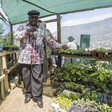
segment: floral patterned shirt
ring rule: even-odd
[[[49,37],[47,29],[46,29],[42,26],[39,24],[38,23],[36,27],[35,25],[36,31],[32,33],[32,31],[29,36],[25,35],[27,29],[29,29],[33,27],[33,26],[30,25],[28,21],[27,23],[25,23],[19,26],[19,27],[16,32],[15,31],[14,37],[16,40],[20,40],[20,47],[19,58],[18,63],[23,64],[40,64],[44,63],[45,53],[44,46],[45,42],[50,45],[53,49],[60,48],[62,47],[62,45],[58,43],[54,40]]]

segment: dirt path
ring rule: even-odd
[[[51,105],[53,101],[53,91],[56,91],[53,89],[52,88],[50,84],[50,82],[48,79],[47,83],[44,83],[43,96],[43,100],[44,104],[42,109],[40,109],[37,105],[37,103],[32,100],[28,103],[26,104],[24,104],[24,96],[22,91],[22,87],[17,87],[13,90],[11,90],[11,92],[1,104],[0,107],[0,112],[53,112],[53,110],[51,106]]]

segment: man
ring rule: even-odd
[[[44,82],[48,81],[47,80],[48,67],[48,65],[50,69],[49,70],[53,69],[52,68],[52,61],[51,56],[52,52],[52,48],[45,42],[45,50],[46,54],[43,66],[43,72]],[[48,33],[48,35],[49,35],[51,39],[55,40],[52,34],[49,29],[47,29]],[[41,25],[46,28],[46,23],[44,22],[40,22]]]
[[[72,49],[77,50],[77,45],[75,41],[75,37],[74,39],[71,35],[69,38],[68,36],[69,43],[67,45],[69,49]]]
[[[69,49],[74,49],[74,50],[77,50],[77,44],[76,45],[75,38],[71,36],[68,37],[69,43],[67,45]],[[74,58],[72,59],[72,58],[68,58],[69,59],[71,60],[71,63],[76,62],[77,61],[77,59],[74,59]],[[66,58],[67,59],[67,58]]]
[[[29,20],[30,21],[26,23],[19,26],[19,27],[15,33],[14,37],[15,37],[16,40],[20,40],[20,50],[18,62],[20,65],[20,69],[22,72],[22,76],[24,85],[25,103],[28,103],[32,97],[34,98],[40,108],[44,107],[43,106],[42,98],[43,84],[42,65],[44,62],[45,55],[44,46],[44,41],[48,43],[52,48],[66,49],[67,47],[67,45],[62,45],[56,42],[49,37],[48,34],[47,30],[45,28],[38,24],[38,17],[40,13],[39,12],[35,10],[32,10],[28,12]]]

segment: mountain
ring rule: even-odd
[[[105,42],[110,41],[108,42],[112,41],[112,17],[110,18],[109,18],[99,21],[89,23],[85,24],[78,25],[72,26],[65,26],[61,28],[61,33],[62,43],[66,43],[68,42],[68,38],[69,36],[73,36],[76,40],[77,43],[80,43],[80,35],[83,34],[90,34],[90,43],[91,45],[97,43]]]

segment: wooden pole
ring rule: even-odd
[[[17,53],[15,53],[15,63],[17,63]]]
[[[10,26],[10,30],[11,42],[10,44],[13,45],[13,27],[11,23]]]
[[[8,78],[7,68],[6,55],[2,56],[3,69],[4,71],[2,72],[6,75],[5,76],[4,82],[5,90],[7,93],[9,89]]]
[[[15,65],[16,61],[16,56],[14,52],[13,54],[13,62]]]
[[[4,101],[5,98],[5,94],[4,87],[4,80],[2,80],[1,83],[1,97]]]
[[[70,11],[59,13],[61,14],[65,14],[78,12],[88,11],[97,9],[106,8],[112,7],[112,5],[108,5],[110,6],[103,6],[99,7],[89,8],[78,10]]]
[[[52,22],[56,22],[58,20],[56,19],[51,19],[53,20],[50,20],[42,21],[46,23]]]
[[[5,74],[4,74],[0,76],[0,82],[5,79]]]
[[[60,18],[60,14],[57,14],[57,32],[58,42],[61,43],[61,29]],[[58,67],[61,67],[61,55],[59,55],[58,58]]]
[[[1,12],[0,13],[0,14],[4,20],[8,22],[9,23],[6,18],[5,18]]]
[[[4,81],[2,79],[0,83],[1,83],[0,89],[1,87],[1,98],[4,99],[5,99],[5,95],[4,86]],[[0,66],[1,64],[0,71],[0,75],[2,78],[3,73],[2,68],[2,58],[0,56]]]

